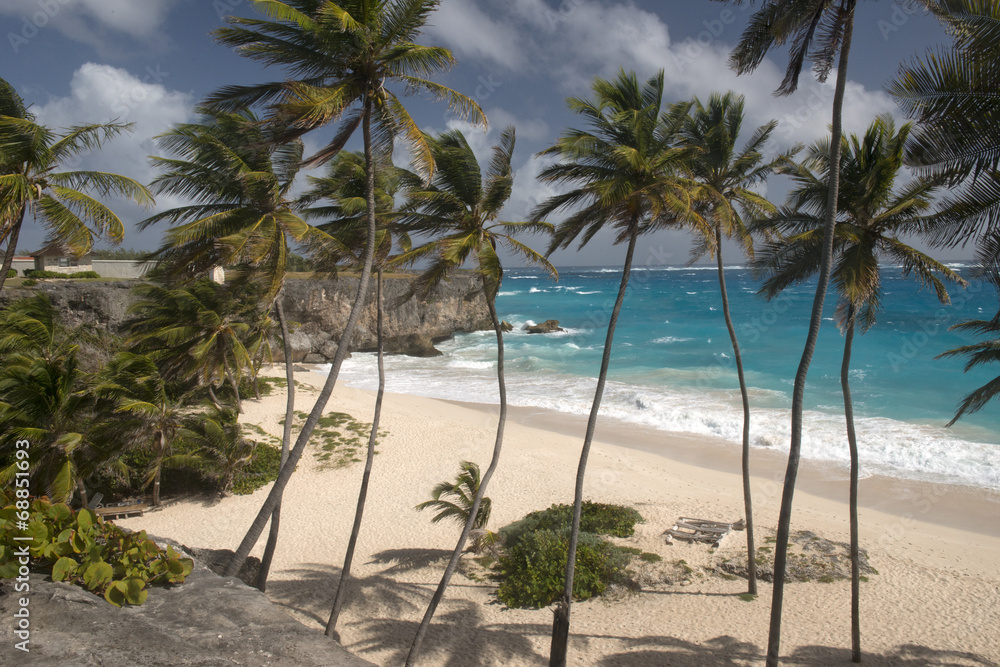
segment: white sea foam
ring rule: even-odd
[[[685,342],[693,340],[692,338],[669,336],[653,339],[651,342],[655,344],[669,344],[681,342]]]

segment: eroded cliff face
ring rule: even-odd
[[[491,327],[485,300],[474,277],[461,275],[441,284],[426,300],[413,299],[401,301],[408,287],[407,279],[393,278],[384,280],[383,297],[385,305],[384,332],[387,353],[405,353],[425,356],[435,354],[432,341],[445,339],[454,333],[479,330]],[[285,283],[283,302],[286,318],[295,324],[290,336],[294,361],[323,362],[332,359],[356,294],[358,278],[342,277],[336,280],[290,280]],[[116,331],[126,319],[128,308],[135,300],[130,291],[133,282],[88,283],[71,281],[44,281],[29,289],[4,289],[0,296],[0,305],[39,292],[45,292],[60,311],[67,325],[91,323]],[[374,350],[376,345],[375,281],[352,342],[351,350]],[[275,361],[283,360],[282,345],[274,345]]]

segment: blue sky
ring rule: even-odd
[[[670,102],[732,89],[746,96],[748,116],[746,132],[773,118],[780,122],[771,147],[776,152],[795,143],[813,141],[827,132],[834,79],[822,85],[806,72],[795,96],[772,96],[783,74],[785,53],[775,53],[752,75],[737,77],[725,63],[752,10],[750,2],[738,7],[708,0],[443,0],[421,42],[451,47],[459,63],[438,80],[476,99],[488,114],[492,128],[485,134],[448,114],[442,104],[408,97],[408,106],[426,131],[463,128],[477,152],[484,157],[501,130],[512,123],[517,129],[515,192],[505,212],[507,219],[519,219],[554,191],[534,178],[547,162],[534,156],[577,121],[564,105],[566,96],[586,96],[594,76],[612,76],[621,66],[645,77],[664,68]],[[148,183],[155,175],[147,156],[160,153],[152,138],[175,123],[195,120],[194,106],[211,91],[223,85],[281,79],[281,70],[266,70],[214,42],[210,34],[228,14],[255,15],[249,1],[237,0],[4,0],[0,6],[0,75],[16,87],[42,122],[54,128],[117,119],[136,123],[135,133],[110,144],[101,154],[87,157],[80,166],[124,173]],[[860,133],[878,113],[901,114],[883,87],[902,62],[947,39],[936,20],[907,5],[883,0],[859,3],[845,111],[845,130]],[[690,242],[684,234],[661,232],[644,239],[638,255],[640,264],[680,264],[687,261]],[[618,264],[624,251],[599,236],[584,251],[560,251],[552,257],[557,266]],[[131,227],[148,213],[124,204],[115,208],[130,225],[123,246],[150,250],[158,244],[161,229],[139,233]],[[42,244],[42,231],[30,224],[22,234],[21,247],[32,249]],[[768,194],[780,203],[785,192],[781,182],[769,182]],[[970,256],[971,249],[937,253],[946,260]],[[156,208],[167,208],[181,202],[161,196]],[[309,136],[306,147],[322,145],[323,136]],[[729,249],[729,263],[737,263],[738,255]]]

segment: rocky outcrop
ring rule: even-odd
[[[0,664],[28,667],[58,665],[116,667],[185,667],[217,665],[243,665],[249,667],[364,667],[373,664],[352,655],[317,629],[307,628],[272,603],[265,595],[235,578],[220,577],[197,560],[193,571],[183,584],[167,587],[153,586],[144,605],[118,608],[78,586],[53,581],[39,573],[31,575],[29,592],[14,593],[12,579],[0,583],[0,616],[8,622],[0,623]],[[19,598],[29,596],[30,634],[29,653],[15,649],[14,623],[10,622],[19,608]]]
[[[384,326],[387,353],[432,356],[440,353],[433,348],[433,342],[449,338],[453,333],[479,330],[491,327],[486,305],[478,284],[472,277],[460,275],[442,283],[426,300],[403,299],[410,282],[402,278],[385,279],[383,288],[385,305]],[[339,343],[340,334],[351,308],[357,289],[357,278],[343,277],[336,280],[288,280],[283,291],[283,303],[287,319],[295,324],[290,335],[293,362],[324,362],[332,359]],[[67,324],[93,323],[115,330],[125,321],[128,307],[135,300],[130,291],[135,282],[88,283],[71,281],[40,282],[32,289],[4,289],[0,296],[0,304],[44,291],[60,311]],[[376,349],[376,314],[374,285],[353,339],[352,350],[371,351]],[[275,361],[284,361],[282,345],[274,345]]]
[[[525,331],[530,334],[544,334],[565,331],[559,325],[559,320],[547,320],[541,324],[527,325],[524,326]]]

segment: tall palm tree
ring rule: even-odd
[[[157,192],[188,197],[193,203],[153,215],[142,223],[143,227],[164,221],[172,224],[158,253],[162,269],[172,280],[194,279],[217,265],[240,267],[238,285],[252,285],[258,296],[256,308],[264,313],[274,308],[282,334],[287,386],[286,411],[282,441],[282,465],[288,459],[294,411],[295,391],[290,342],[280,295],[286,272],[291,243],[302,243],[318,233],[297,214],[298,202],[290,194],[301,165],[304,147],[300,139],[274,145],[253,111],[224,112],[202,107],[201,123],[178,125],[158,138],[161,147],[177,156],[171,158],[153,157],[162,172],[151,184]],[[271,516],[268,539],[258,572],[257,587],[264,591],[280,528],[280,497]],[[251,355],[257,362],[270,346],[258,345]],[[255,320],[262,323],[267,318],[256,313]],[[258,343],[266,343],[267,335],[257,337]]]
[[[376,295],[376,322],[378,389],[354,520],[332,609],[326,628],[326,634],[339,640],[336,628],[348,584],[367,499],[367,493],[373,464],[385,387],[383,321],[383,271],[389,260],[395,243],[405,251],[411,248],[409,235],[397,225],[396,196],[419,185],[421,180],[411,172],[390,164],[381,164],[376,174],[375,187],[377,230],[375,239]],[[315,237],[310,246],[311,254],[322,265],[329,267],[344,263],[357,267],[362,265],[367,239],[367,213],[365,161],[362,153],[345,152],[338,155],[330,165],[327,176],[321,178],[309,177],[312,187],[303,197],[304,204],[325,200],[329,204],[305,209],[307,217],[331,221],[319,226],[325,235]]]
[[[0,243],[6,242],[6,249],[0,273],[0,291],[6,280],[25,218],[30,215],[46,228],[50,241],[62,241],[73,251],[81,255],[90,250],[96,235],[116,244],[122,241],[125,226],[113,211],[89,193],[96,192],[99,197],[121,196],[146,207],[153,203],[152,195],[143,185],[130,178],[106,172],[81,170],[57,171],[61,164],[82,153],[101,148],[106,141],[131,130],[133,124],[117,123],[95,124],[73,127],[60,135],[37,123],[8,83],[0,84],[0,226]]]
[[[990,236],[1000,230],[1000,172],[997,168],[1000,150],[996,127],[1000,114],[1000,103],[995,92],[1000,85],[1000,5],[991,0],[937,0],[925,3],[944,25],[955,41],[952,47],[931,51],[901,68],[888,90],[908,115],[916,119],[917,124],[906,152],[906,164],[920,169],[952,172],[952,191],[937,224],[936,239],[941,245],[952,247],[978,238],[985,248]]]
[[[243,320],[229,291],[221,285],[203,279],[188,286],[174,289],[150,283],[141,284],[132,289],[138,299],[127,309],[131,316],[125,325],[130,345],[140,352],[151,356],[167,379],[195,379],[199,385],[206,387],[214,403],[219,406],[213,388],[227,382],[240,406],[239,379],[251,361],[243,342],[250,328]]]
[[[723,264],[722,242],[724,238],[735,241],[750,260],[754,254],[752,238],[746,226],[746,219],[752,220],[776,209],[764,196],[752,190],[753,186],[762,183],[773,170],[778,160],[765,161],[762,152],[777,123],[772,121],[757,128],[741,149],[736,149],[744,118],[744,97],[730,92],[711,95],[707,108],[695,97],[684,131],[684,142],[693,149],[690,162],[691,175],[699,184],[697,191],[701,209],[711,231],[711,237],[702,238],[696,247],[695,258],[714,250],[724,317],[733,349],[743,408],[742,453],[741,461],[746,522],[748,593],[757,594],[754,530],[749,465],[750,441],[750,407],[740,347],[730,311]]]
[[[694,183],[678,175],[689,152],[680,145],[680,134],[689,105],[675,105],[667,112],[663,111],[664,74],[662,70],[641,86],[635,75],[622,70],[614,80],[594,79],[592,99],[569,98],[568,105],[590,125],[590,130],[568,129],[556,144],[539,154],[557,156],[564,161],[547,167],[539,176],[544,183],[570,183],[574,189],[543,202],[532,214],[533,220],[541,220],[565,208],[573,211],[557,228],[548,253],[570,246],[581,235],[581,247],[608,226],[616,233],[615,243],[628,242],[617,298],[610,317],[595,395],[588,421],[576,478],[574,509],[569,545],[564,592],[557,606],[554,617],[550,666],[565,666],[577,544],[579,537],[585,472],[608,371],[615,328],[628,285],[638,235],[681,222],[694,223],[701,219],[694,210],[690,192]]]
[[[105,433],[124,441],[137,441],[147,443],[153,455],[145,474],[144,486],[152,486],[152,505],[160,506],[160,488],[162,468],[172,453],[171,449],[177,430],[181,427],[185,408],[183,397],[175,398],[168,390],[167,382],[151,358],[130,352],[122,352],[114,357],[102,373],[103,377],[94,389],[95,395],[111,400],[110,416]]]
[[[433,168],[428,147],[414,121],[390,86],[401,83],[410,91],[425,91],[478,122],[486,120],[475,101],[425,78],[450,66],[455,61],[447,48],[421,46],[414,42],[439,0],[386,0],[380,3],[357,0],[335,4],[327,0],[253,0],[254,5],[272,20],[229,17],[232,26],[215,31],[219,42],[235,47],[240,54],[270,65],[281,65],[291,74],[289,79],[257,85],[226,87],[209,97],[209,103],[216,108],[232,111],[254,105],[268,105],[271,123],[287,137],[298,136],[337,121],[341,122],[333,139],[307,162],[320,165],[335,156],[360,125],[365,159],[367,215],[367,243],[358,289],[327,379],[272,489],[225,571],[230,576],[238,572],[271,515],[332,393],[362,309],[367,301],[375,248],[375,155],[391,156],[393,140],[401,135],[409,145],[417,169],[429,176]]]
[[[499,395],[499,415],[492,457],[480,483],[462,531],[436,590],[430,601],[409,649],[406,665],[415,665],[427,630],[461,557],[472,530],[490,480],[497,467],[502,449],[507,410],[504,362],[503,332],[495,307],[495,300],[503,278],[503,267],[497,251],[501,247],[557,276],[555,269],[544,257],[513,236],[522,232],[551,232],[552,226],[544,222],[512,222],[500,220],[500,215],[512,192],[514,175],[511,163],[515,146],[515,129],[509,126],[501,134],[485,174],[463,133],[457,130],[446,132],[435,138],[426,135],[437,169],[434,180],[429,188],[411,193],[410,197],[416,210],[409,220],[410,231],[434,234],[434,238],[399,258],[405,264],[428,259],[429,267],[410,285],[413,294],[426,295],[441,281],[468,262],[472,262],[491,318],[497,342],[497,376]]]
[[[804,63],[811,59],[816,76],[824,82],[836,64],[837,75],[831,121],[832,132],[830,164],[834,165],[828,185],[823,251],[820,259],[818,279],[807,336],[793,386],[791,418],[791,439],[776,536],[773,592],[766,663],[770,667],[776,667],[779,661],[781,617],[793,497],[801,453],[802,421],[805,384],[821,326],[823,305],[828,286],[832,261],[834,227],[836,222],[838,195],[843,105],[857,0],[764,0],[762,7],[754,13],[730,59],[730,63],[739,74],[751,72],[757,68],[771,49],[791,41],[789,61],[784,78],[777,92],[784,95],[795,92]],[[742,4],[742,0],[732,0],[736,4]]]
[[[903,166],[903,151],[911,126],[905,123],[897,133],[891,116],[878,116],[861,139],[855,135],[842,140],[837,226],[834,235],[834,263],[832,279],[839,295],[837,314],[840,328],[846,333],[841,375],[850,457],[850,518],[852,577],[852,660],[861,661],[860,630],[860,573],[858,507],[859,458],[849,380],[851,353],[856,328],[864,333],[875,323],[883,295],[880,261],[902,266],[903,276],[913,275],[921,286],[930,286],[942,304],[950,303],[943,278],[963,286],[967,284],[956,272],[901,240],[901,236],[927,234],[927,214],[936,191],[945,183],[942,177],[918,177],[896,189],[896,181]],[[831,174],[829,142],[820,141],[809,148],[804,161],[786,168],[796,186],[789,194],[791,204],[761,224],[766,228],[786,237],[763,251],[760,264],[771,275],[760,290],[770,299],[792,283],[798,283],[815,274],[823,252],[823,227],[827,204],[826,195]]]

